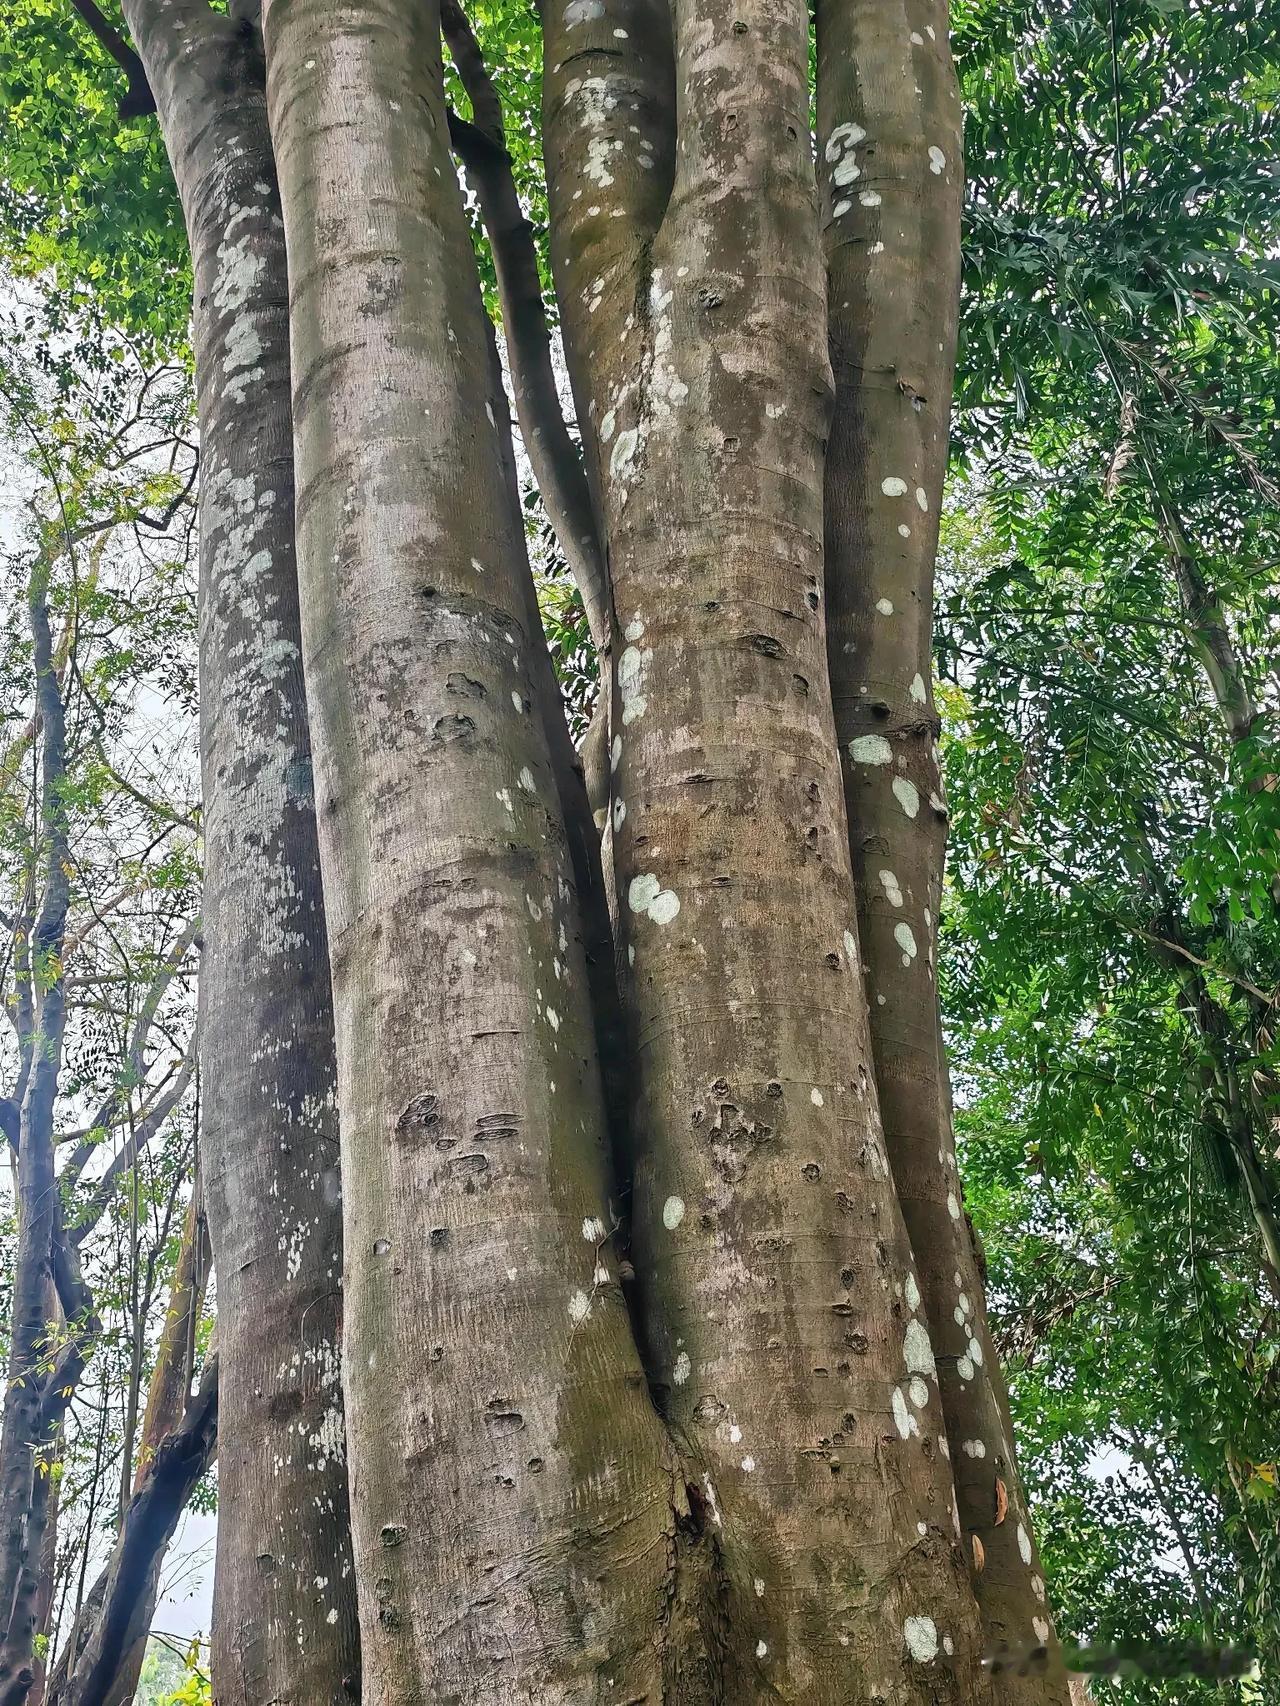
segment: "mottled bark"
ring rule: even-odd
[[[946,0],[820,0],[818,7],[818,154],[829,287],[829,338],[836,397],[826,467],[826,572],[830,677],[841,753],[877,1087],[886,1142],[936,1355],[965,1551],[989,1646],[1026,1646],[1053,1641],[1044,1585],[1016,1472],[1008,1413],[957,1173],[937,997],[935,959],[946,828],[931,668],[933,582],[955,354],[960,262],[961,114],[948,42]],[[1052,1676],[1001,1678],[1002,1700],[1065,1701],[1067,1686],[1055,1645]]]
[[[822,471],[829,399],[822,260],[808,132],[807,18],[802,5],[679,2],[675,9],[676,136],[665,134],[661,35],[632,31],[634,6],[554,7],[547,19],[547,144],[558,278],[571,366],[599,471],[620,646],[614,697],[612,847],[627,958],[636,1113],[635,1250],[649,1367],[678,1439],[694,1462],[716,1536],[722,1601],[713,1698],[846,1701],[856,1687],[888,1699],[982,1699],[975,1609],[960,1558],[932,1351],[876,1114],[840,772],[828,692],[822,588]]]
[[[222,1370],[219,1424],[220,1509],[212,1667],[218,1706],[319,1706],[359,1698],[358,1637],[349,1547],[340,1378],[340,1200],[331,1013],[298,619],[285,254],[266,117],[260,40],[249,16],[215,17],[203,5],[129,0],[125,10],[155,94],[191,240],[195,279],[195,343],[202,450],[200,661],[205,850],[204,947],[201,982],[202,1160],[219,1294]]]
[[[368,1702],[549,1702],[656,1697],[654,1622],[675,1524],[665,1443],[649,1407],[618,1283],[605,1166],[605,1129],[570,860],[537,700],[528,569],[502,462],[479,289],[447,141],[437,7],[414,0],[273,0],[266,13],[269,97],[289,253],[302,612],[337,1030],[346,1235],[344,1374],[352,1455],[352,1514]]]

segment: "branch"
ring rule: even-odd
[[[195,1041],[194,1036],[181,1070],[167,1093],[156,1102],[148,1116],[143,1119],[128,1142],[115,1156],[95,1188],[84,1204],[78,1224],[68,1235],[69,1244],[78,1249],[105,1211],[120,1177],[136,1164],[139,1155],[154,1136],[168,1115],[184,1096],[193,1074],[195,1062]]]
[[[92,0],[70,0],[76,12],[100,45],[126,75],[128,88],[118,107],[119,118],[127,120],[148,115],[156,110],[156,103],[141,60],[137,54],[107,21]]]
[[[606,567],[585,472],[559,402],[533,232],[521,206],[506,145],[501,102],[485,66],[481,50],[458,0],[442,0],[441,28],[475,115],[475,124],[449,113],[450,139],[478,201],[495,266],[518,422],[533,472],[562,551],[581,594],[596,652],[603,654],[609,643],[608,585]]]
[[[180,968],[200,930],[201,917],[197,913],[190,920],[156,973],[136,1020],[125,1064],[120,1076],[125,1082],[116,1084],[102,1102],[88,1128],[90,1132],[106,1129],[117,1119],[122,1101],[133,1084],[143,1081],[143,1056],[163,994]],[[64,1168],[59,1180],[63,1186],[74,1185],[98,1145],[87,1138],[79,1144]]]
[[[218,1357],[216,1353],[207,1362],[199,1388],[178,1428],[159,1445],[143,1480],[127,1508],[117,1541],[103,1574],[100,1612],[79,1656],[66,1691],[58,1695],[59,1706],[85,1706],[104,1700],[123,1663],[138,1641],[145,1638],[154,1607],[160,1565],[181,1514],[215,1454],[218,1399]]]

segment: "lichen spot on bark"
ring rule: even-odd
[[[686,1209],[683,1199],[676,1195],[670,1195],[663,1204],[662,1217],[664,1226],[669,1230],[675,1230],[682,1222],[685,1216]]]
[[[681,1350],[677,1355],[673,1368],[672,1375],[673,1383],[678,1386],[685,1384],[689,1379],[691,1372],[691,1362],[687,1351]]]
[[[905,1297],[909,1307],[914,1311],[920,1307],[921,1296],[915,1276],[909,1272],[906,1277],[904,1288]]]
[[[902,963],[904,967],[909,966],[918,953],[917,943],[910,925],[904,921],[900,921],[894,927],[894,938],[902,954]]]
[[[891,765],[893,757],[892,747],[887,739],[880,735],[863,735],[855,738],[849,744],[849,753],[855,763],[874,765]]]
[[[908,1325],[904,1337],[904,1358],[909,1372],[921,1375],[933,1375],[937,1370],[928,1331],[919,1319],[913,1319]]]
[[[1025,1565],[1030,1565],[1032,1556],[1031,1542],[1024,1524],[1019,1523],[1017,1530],[1017,1541],[1020,1555]]]
[[[913,819],[918,815],[920,802],[918,789],[908,778],[894,777],[892,784],[892,790],[907,818]]]
[[[876,601],[876,609],[878,613],[884,616],[889,616],[893,614],[895,608],[893,603],[889,598],[882,597]]]
[[[916,702],[922,704],[926,703],[927,693],[926,688],[921,674],[917,672],[912,679],[909,690],[911,698]]]
[[[881,483],[881,490],[884,495],[893,498],[905,496],[909,489],[907,481],[899,477],[891,476],[883,479]]]
[[[820,1089],[815,1086],[810,1093],[810,1100],[813,1105],[820,1108],[824,1105],[824,1097]]]
[[[903,1628],[904,1641],[912,1658],[921,1663],[929,1663],[936,1658],[939,1648],[937,1629],[933,1619],[925,1615],[906,1617]]]
[[[909,1409],[905,1395],[900,1388],[895,1388],[892,1397],[891,1405],[896,1428],[901,1438],[906,1440],[914,1433],[918,1433],[918,1422]]]
[[[587,1319],[591,1312],[591,1301],[585,1292],[581,1290],[575,1290],[570,1297],[568,1305],[568,1311],[570,1318],[576,1325]]]
[[[628,888],[628,902],[631,910],[645,915],[660,926],[670,923],[679,913],[681,904],[677,895],[671,889],[663,889],[657,876],[651,873],[646,873],[633,878]]]

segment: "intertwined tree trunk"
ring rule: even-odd
[[[294,567],[294,489],[284,246],[265,108],[260,34],[251,7],[218,17],[196,0],[131,0],[126,11],[155,95],[188,227],[195,275],[194,317],[201,448],[201,736],[205,799],[204,949],[201,981],[202,1163],[218,1289],[221,1365],[218,1428],[220,1506],[213,1655],[220,1706],[334,1706],[360,1697],[359,1657],[349,1543],[340,1374],[341,1213],[330,1000]]]
[[[933,968],[944,820],[929,679],[930,597],[955,332],[960,127],[941,7],[825,5],[820,13],[818,179],[810,134],[809,15],[797,0],[545,0],[543,128],[555,279],[584,461],[558,412],[532,243],[512,187],[497,96],[458,0],[269,0],[263,19],[126,0],[162,117],[193,243],[204,468],[202,648],[209,873],[203,1010],[212,1095],[205,1152],[223,1328],[217,1700],[396,1702],[983,1702],[983,1643],[1039,1644],[1049,1632],[954,1161]],[[464,158],[496,259],[519,418],[602,652],[609,779],[603,872],[539,629],[498,370],[450,144]],[[325,951],[331,970],[343,1211],[337,1224]],[[470,122],[445,108],[441,26],[474,107]],[[334,1360],[339,1249],[347,1470]],[[1020,1680],[1019,1702],[1062,1700],[1054,1677]],[[353,1669],[351,1588],[359,1602],[363,1685]]]

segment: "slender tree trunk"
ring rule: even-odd
[[[212,1666],[218,1706],[334,1706],[360,1697],[358,1641],[350,1558],[340,1378],[340,1197],[330,1002],[298,620],[285,254],[265,108],[260,36],[250,13],[214,16],[203,5],[129,0],[126,11],[156,98],[188,225],[195,271],[195,337],[201,441],[201,735],[205,798],[204,954],[201,979],[202,1155],[221,1322],[220,1492]]]
[[[54,1121],[65,1025],[65,988],[61,956],[70,896],[70,866],[65,799],[66,741],[64,710],[55,665],[47,602],[54,550],[43,547],[33,568],[28,595],[36,705],[41,724],[39,823],[44,871],[42,896],[31,936],[29,969],[33,1015],[31,1064],[21,1103],[18,1173],[19,1234],[14,1268],[10,1351],[0,1437],[0,1704],[20,1706],[33,1682],[33,1646],[39,1608],[44,1529],[48,1514],[48,1474],[38,1475],[35,1458],[51,1446],[65,1405],[52,1383],[58,1379],[57,1368],[46,1373],[53,1280],[52,1259],[58,1200],[54,1163]]]
[[[830,675],[841,751],[880,1111],[937,1361],[965,1552],[990,1646],[1035,1647],[1053,1640],[1044,1584],[1016,1471],[1008,1411],[957,1171],[936,986],[936,949],[946,825],[932,688],[933,585],[955,354],[960,262],[961,118],[943,0],[820,1],[818,8],[818,152],[829,285],[829,334],[836,398],[826,469],[826,552]],[[1002,1678],[1001,1699],[1065,1702],[1067,1684],[1055,1647],[1051,1676]]]
[[[822,467],[830,390],[822,267],[808,139],[807,20],[803,6],[723,6],[683,0],[675,9],[676,134],[664,133],[670,88],[660,23],[634,4],[565,9],[546,23],[546,118],[558,279],[581,418],[592,422],[612,575],[615,633],[613,856],[628,963],[636,1133],[635,1242],[650,1371],[677,1437],[697,1466],[715,1535],[724,1621],[717,1685],[724,1699],[846,1700],[857,1683],[936,1700],[981,1698],[976,1619],[958,1548],[930,1343],[876,1116],[840,772],[827,685],[822,590]]]
[[[353,1458],[352,1516],[368,1701],[507,1702],[657,1698],[655,1621],[677,1527],[667,1449],[646,1395],[617,1279],[599,1080],[571,867],[531,660],[541,650],[512,496],[503,479],[495,392],[475,271],[447,141],[437,7],[414,0],[273,0],[266,17],[271,112],[289,252],[303,629],[337,1026],[345,1217],[345,1383]]]
[[[159,1444],[178,1426],[185,1410],[191,1382],[195,1336],[203,1306],[208,1267],[207,1236],[199,1167],[187,1209],[178,1257],[170,1287],[169,1300],[145,1404],[141,1442],[133,1479],[133,1492],[138,1490]]]

